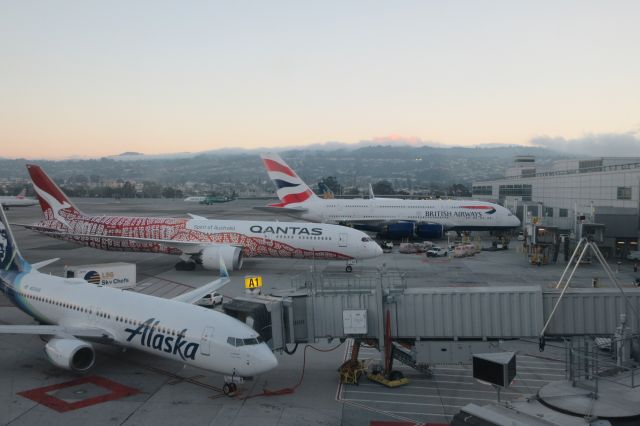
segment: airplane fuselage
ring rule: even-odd
[[[253,376],[274,367],[276,362],[269,348],[250,327],[222,313],[194,305],[117,289],[92,285],[81,279],[65,279],[27,270],[9,281],[0,279],[0,288],[16,306],[43,324],[77,327],[95,327],[105,331],[108,336],[107,342],[157,355],[197,367],[231,375],[235,374],[244,377]],[[246,342],[242,347],[231,343],[239,338]]]
[[[173,246],[157,242],[129,240],[125,238],[148,239],[190,243],[219,244],[242,247],[244,257],[272,257],[347,260],[352,259],[363,259],[378,256],[380,252],[379,246],[368,238],[365,242],[366,234],[351,228],[328,224],[321,224],[286,222],[165,218],[149,217],[89,216],[70,214],[61,209],[56,218],[47,213],[43,220],[34,225],[34,229],[42,228],[60,230],[60,234],[53,232],[46,232],[50,236],[103,250],[136,251],[176,254],[181,254],[181,250]]]
[[[509,229],[519,226],[520,222],[508,209],[492,203],[477,201],[449,200],[406,200],[378,198],[374,199],[333,199],[329,200],[314,198],[298,205],[293,203],[286,206],[290,208],[300,207],[307,210],[298,217],[315,222],[376,224],[381,223],[407,222],[440,224],[447,230],[492,230]]]

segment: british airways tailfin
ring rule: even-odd
[[[40,166],[28,164],[27,168],[33,183],[34,189],[44,215],[46,219],[57,220],[64,225],[69,227],[68,221],[84,215],[68,198],[43,170]]]
[[[311,199],[317,198],[316,194],[305,184],[302,180],[282,159],[278,154],[271,153],[261,154],[261,157],[270,179],[272,180],[276,187],[278,196],[281,202],[276,205],[271,205],[271,207],[285,207],[290,204],[299,203],[303,203]]]

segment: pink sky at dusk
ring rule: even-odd
[[[150,154],[230,148],[287,147],[335,141],[350,143],[403,139],[417,144],[424,140],[443,145],[526,144],[542,136],[561,141],[597,134],[627,134],[640,128],[640,57],[638,53],[640,2],[575,1],[551,2],[465,1],[341,2],[135,2],[34,1],[0,3],[0,53],[4,61],[0,71],[0,157],[39,158],[95,157],[133,151]]]

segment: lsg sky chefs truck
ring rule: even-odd
[[[135,286],[136,282],[136,265],[132,263],[116,262],[118,263],[93,264],[87,265],[65,266],[65,276],[68,278],[81,278],[92,284],[100,285],[117,288],[130,288]]]

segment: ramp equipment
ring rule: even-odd
[[[380,366],[375,366],[372,371],[367,377],[370,380],[391,388],[402,386],[408,384],[409,380],[399,371],[393,370],[393,358],[394,345],[391,336],[391,318],[390,311],[386,310],[386,319],[384,339],[384,369],[380,369]]]

